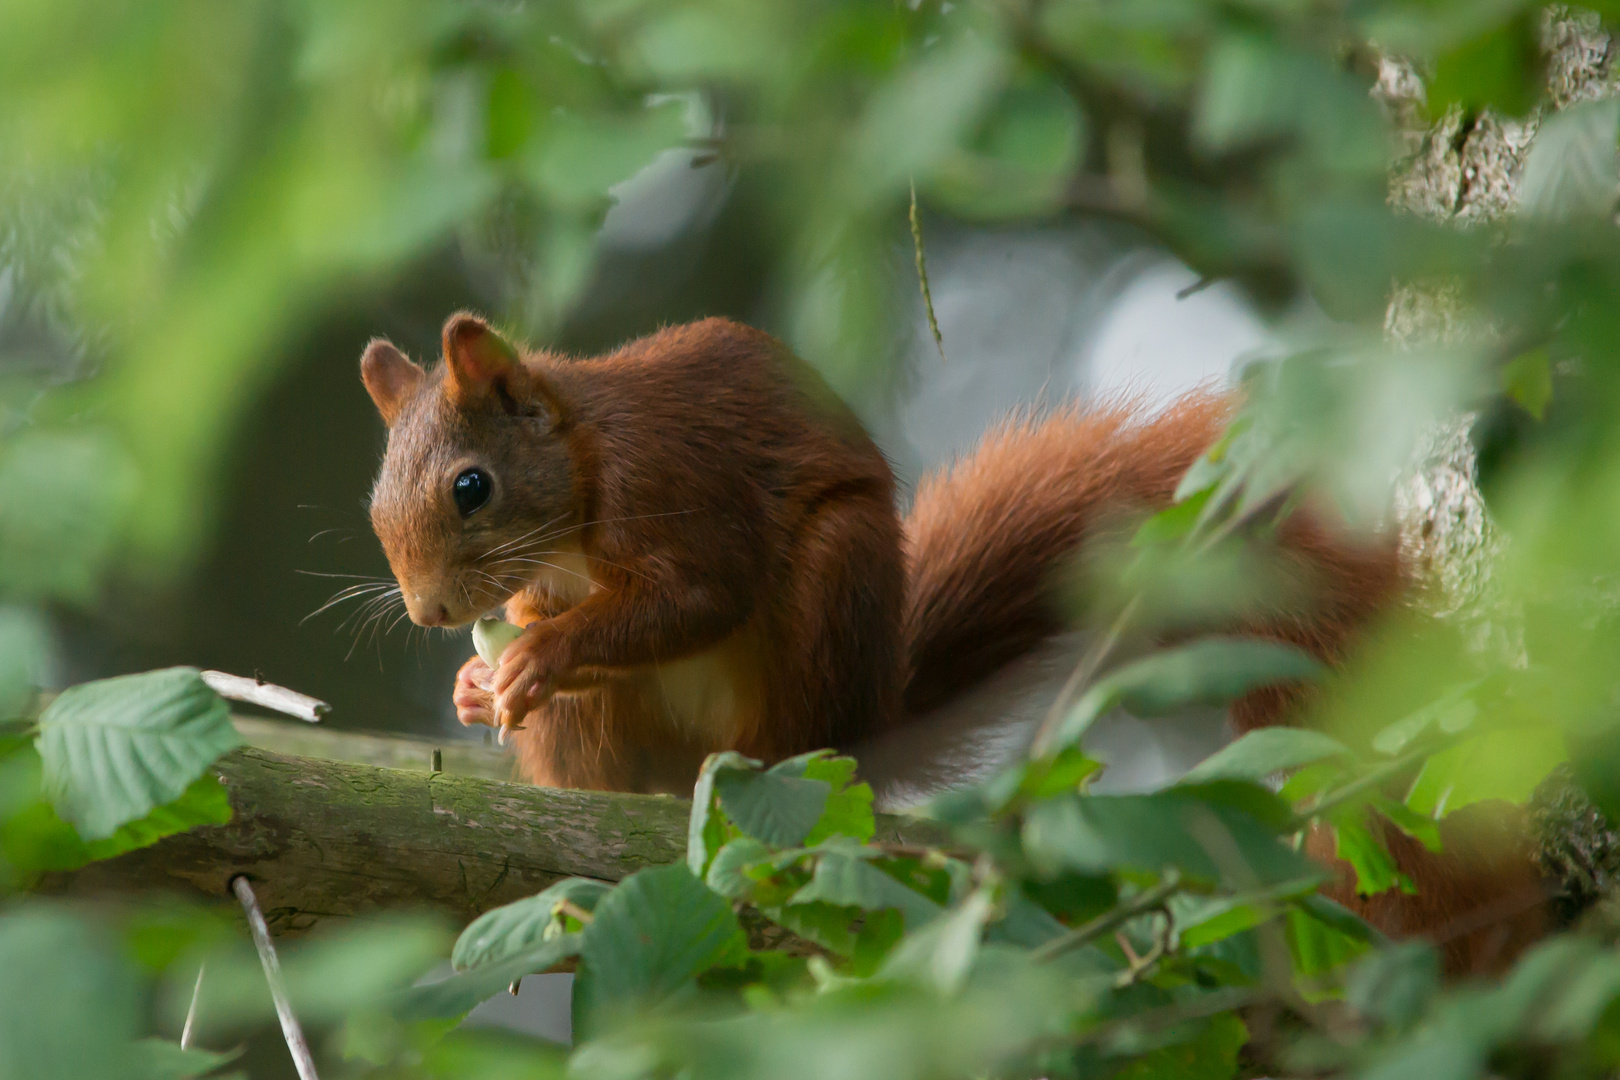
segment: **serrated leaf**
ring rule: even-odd
[[[1178,647],[1162,650],[1113,672],[1094,684],[1070,711],[1052,741],[1051,750],[1078,740],[1098,717],[1118,706],[1139,717],[1161,716],[1194,705],[1223,705],[1263,686],[1309,680],[1320,676],[1324,670],[1321,664],[1294,646],[1262,639],[1238,637],[1209,637]]]
[[[747,960],[747,939],[728,903],[696,879],[685,865],[644,869],[626,878],[597,905],[592,923],[583,931],[582,961],[575,982],[575,1036],[599,1031],[611,1020],[654,1006],[691,986],[699,975],[713,967],[739,965]]]
[[[1025,852],[1040,874],[1051,875],[1066,869],[1089,875],[1123,871],[1154,874],[1174,866],[1189,878],[1226,882],[1239,889],[1321,877],[1320,868],[1279,840],[1277,831],[1236,806],[1199,797],[1199,791],[1173,788],[1149,795],[1077,796],[1049,800],[1029,808],[1022,832]]]
[[[879,977],[913,982],[941,995],[955,994],[967,979],[978,953],[985,927],[993,912],[995,904],[988,890],[981,888],[972,893],[964,902],[903,939],[879,970]]]
[[[824,780],[832,786],[821,818],[802,842],[808,847],[835,836],[850,837],[865,844],[875,833],[874,797],[870,785],[864,782],[854,782],[856,763],[854,758],[833,756],[821,751],[806,763],[803,775],[809,779]]]
[[[592,911],[612,887],[606,883],[578,877],[562,880],[535,895],[485,912],[466,927],[457,940],[452,953],[452,965],[459,971],[501,961],[518,954],[530,952],[551,938],[558,936],[556,908],[560,902],[566,900],[587,911]]]
[[[799,846],[819,821],[827,804],[831,786],[824,781],[771,772],[757,772],[726,769],[718,772],[714,780],[714,789],[729,820],[742,832],[772,846],[783,848]]]
[[[1409,878],[1401,872],[1381,840],[1360,820],[1358,814],[1346,814],[1334,823],[1337,857],[1350,865],[1355,872],[1358,893],[1364,896],[1375,895],[1397,887],[1408,893],[1415,891]]]
[[[217,758],[244,742],[231,724],[226,703],[202,681],[196,668],[172,668],[83,684],[64,691],[41,715],[36,745],[44,765],[46,790],[57,812],[87,840],[107,839],[124,824],[146,817],[155,808],[178,800]]]
[[[451,1018],[463,1015],[480,1003],[507,990],[510,984],[528,975],[546,971],[567,959],[579,955],[583,946],[583,936],[580,932],[562,935],[526,951],[495,962],[480,965],[437,982],[414,987],[394,998],[393,1009],[404,1020],[421,1020]]]
[[[207,771],[187,788],[177,800],[155,808],[146,817],[124,824],[110,836],[86,843],[88,860],[98,861],[153,844],[167,836],[187,831],[198,826],[228,824],[232,816],[232,809],[227,792],[216,775]]]
[[[730,772],[748,772],[759,768],[761,763],[733,751],[709,754],[702,765],[695,785],[688,831],[687,864],[692,874],[700,880],[706,871],[709,862],[724,841],[723,817],[714,816],[714,788],[717,777]]]
[[[1349,753],[1347,748],[1327,734],[1302,728],[1270,727],[1249,732],[1197,765],[1183,777],[1182,783],[1199,783],[1220,779],[1231,779],[1258,782],[1275,773]]]
[[[749,869],[763,862],[768,864],[772,851],[753,837],[741,836],[726,843],[711,861],[705,880],[708,887],[728,899],[739,900],[751,900],[757,879],[748,873]]]
[[[830,851],[820,854],[810,882],[793,895],[791,905],[818,902],[840,907],[854,907],[864,910],[895,909],[903,915],[908,927],[916,927],[941,912],[940,905],[875,867],[869,861],[839,852]]]
[[[1578,217],[1600,217],[1612,212],[1620,178],[1620,100],[1580,102],[1548,115],[1530,146],[1518,188],[1519,204],[1525,213],[1554,220]]]

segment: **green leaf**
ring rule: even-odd
[[[1064,185],[1073,174],[1081,143],[1082,120],[1075,102],[1049,74],[1029,66],[1018,69],[989,112],[972,133],[942,158],[927,185],[927,194],[955,214],[972,219],[991,219],[1053,213],[1061,207]]]
[[[1401,872],[1381,840],[1360,819],[1358,813],[1342,815],[1334,824],[1337,857],[1348,863],[1356,874],[1358,894],[1370,896],[1398,887],[1405,892],[1411,893],[1415,891],[1408,877]]]
[[[1149,795],[1073,796],[1049,800],[1030,807],[1023,825],[1024,852],[1042,875],[1067,869],[1090,875],[1119,872],[1158,874],[1172,865],[1189,878],[1225,882],[1241,890],[1299,880],[1321,880],[1322,869],[1278,839],[1278,831],[1236,806],[1199,797],[1198,791],[1173,788]]]
[[[596,906],[594,921],[583,931],[582,959],[575,983],[575,1035],[596,1033],[613,1020],[653,1006],[692,986],[699,975],[713,967],[739,965],[747,960],[747,939],[727,902],[696,879],[685,865],[644,869],[626,878]]]
[[[1433,945],[1425,941],[1410,940],[1391,944],[1372,952],[1349,972],[1345,986],[1345,1002],[1362,1015],[1398,1029],[1411,1026],[1420,1021],[1440,986],[1440,958]]]
[[[724,842],[724,816],[714,814],[714,787],[718,776],[736,772],[750,772],[760,767],[761,763],[732,751],[711,754],[705,759],[695,786],[688,833],[687,852],[687,865],[697,879],[703,876],[710,860]]]
[[[1427,81],[1427,99],[1431,113],[1437,117],[1455,104],[1471,109],[1490,108],[1510,116],[1522,116],[1535,104],[1541,89],[1542,56],[1536,14],[1523,12],[1445,53],[1436,60],[1432,76]]]
[[[1241,1018],[1234,1013],[1226,1013],[1189,1027],[1193,1038],[1183,1038],[1172,1045],[1157,1048],[1138,1057],[1113,1074],[1121,1080],[1228,1080],[1237,1074],[1238,1054],[1249,1039],[1249,1033]]]
[[[447,1019],[464,1015],[481,1002],[507,990],[510,985],[528,975],[546,971],[569,958],[579,955],[583,947],[583,933],[569,933],[549,940],[525,952],[510,956],[502,960],[478,966],[436,982],[413,987],[393,999],[393,1009],[403,1020]]]
[[[146,817],[122,825],[109,837],[88,842],[85,847],[89,861],[98,861],[150,845],[167,836],[187,831],[198,826],[228,824],[232,816],[232,809],[227,792],[217,776],[205,772],[189,785],[177,800],[155,808]]]
[[[981,35],[963,32],[929,50],[918,53],[916,61],[902,67],[870,95],[865,112],[851,131],[847,153],[838,174],[840,195],[859,209],[904,189],[910,177],[929,174],[937,162],[952,152],[962,132],[974,125],[989,104],[1002,79],[1006,54]]]
[[[154,843],[164,837],[199,826],[229,823],[232,812],[227,793],[216,776],[205,772],[174,802],[156,808],[143,819],[127,823],[105,839],[86,842],[73,827],[61,819],[43,795],[41,783],[42,765],[35,747],[26,745],[0,762],[0,788],[20,800],[0,810],[0,855],[13,871],[28,876],[41,871],[66,871]]]
[[[179,1044],[155,1038],[137,1040],[132,1046],[130,1060],[132,1074],[144,1080],[187,1080],[213,1071],[240,1056],[241,1051],[219,1053],[195,1048],[182,1048]]]
[[[721,895],[734,900],[751,900],[759,878],[748,872],[764,863],[766,873],[770,871],[769,863],[772,853],[765,845],[749,836],[740,836],[726,843],[716,854],[710,864],[705,880],[708,887]]]
[[[1192,705],[1223,705],[1261,687],[1316,678],[1324,672],[1322,665],[1294,646],[1256,638],[1216,636],[1161,651],[1114,671],[1093,685],[1067,715],[1054,740],[1055,747],[1065,745],[1080,737],[1098,717],[1119,706],[1139,717],[1161,716]]]
[[[830,788],[827,782],[772,771],[758,772],[726,769],[715,774],[714,789],[727,816],[738,829],[764,843],[780,848],[795,847],[801,844],[820,819],[827,804]]]
[[[871,911],[882,909],[895,909],[903,915],[907,926],[913,928],[933,918],[941,909],[939,904],[880,870],[864,859],[834,851],[826,851],[819,856],[811,881],[793,895],[790,903],[795,905],[816,902]]]
[[[1205,458],[1200,458],[1183,477],[1182,483],[1194,485],[1184,499],[1178,490],[1178,501],[1144,521],[1132,537],[1131,545],[1138,548],[1181,541],[1193,533],[1213,492],[1213,488],[1197,486],[1206,474],[1216,468]]]
[[[1029,948],[1036,947],[1064,933],[1066,929],[1047,909],[1034,901],[1016,884],[1008,884],[1002,901],[1003,915],[988,927],[986,941],[1009,943]]]
[[[0,720],[15,718],[28,703],[39,680],[39,674],[46,655],[47,639],[39,618],[32,612],[16,607],[0,607]]]
[[[821,818],[802,842],[807,846],[813,846],[833,836],[847,836],[865,844],[875,834],[874,798],[870,785],[864,782],[853,782],[857,764],[854,758],[835,756],[824,751],[806,756],[803,776],[809,779],[825,781],[832,786]],[[786,761],[773,768],[784,768]]]
[[[862,915],[860,908],[839,906],[818,902],[813,902],[761,908],[762,912],[773,921],[797,935],[822,946],[841,956],[850,956],[855,950],[857,937],[852,927]]]
[[[511,956],[530,952],[546,941],[563,933],[557,911],[559,903],[566,900],[587,911],[592,911],[611,888],[607,883],[578,877],[562,880],[535,895],[485,912],[466,927],[457,940],[452,955],[452,964],[458,971],[504,960]]]
[[[1501,371],[1501,382],[1504,393],[1537,421],[1543,420],[1553,395],[1552,367],[1549,349],[1542,346],[1519,355],[1504,365]]]
[[[985,927],[994,912],[994,901],[988,889],[980,888],[972,893],[963,903],[902,940],[879,971],[879,977],[913,982],[941,995],[950,995],[959,991],[968,976],[977,957]]]
[[[1384,796],[1374,796],[1369,804],[1404,833],[1420,842],[1431,851],[1440,852],[1442,845],[1438,822],[1434,818],[1417,813],[1404,803]]]
[[[1558,765],[1569,759],[1564,736],[1553,727],[1509,727],[1487,731],[1430,757],[1415,780],[1406,802],[1417,814],[1434,818],[1442,817],[1471,804],[1490,799],[1500,799],[1517,804],[1525,803],[1538,784]]]
[[[1177,931],[1183,946],[1195,948],[1219,941],[1263,923],[1274,917],[1285,902],[1298,899],[1315,888],[1315,883],[1307,879],[1255,891],[1209,897],[1183,895],[1172,898],[1172,909],[1175,913]]]
[[[1271,727],[1251,731],[1196,766],[1184,776],[1181,783],[1198,783],[1219,779],[1232,779],[1258,782],[1275,773],[1348,753],[1347,747],[1323,733],[1301,728]]]
[[[1331,921],[1318,918],[1315,908],[1299,905],[1290,908],[1286,914],[1286,936],[1296,973],[1303,976],[1315,976],[1345,965],[1368,951],[1369,945],[1365,938],[1345,933],[1337,920]]]
[[[34,1080],[80,1080],[123,1075],[137,1029],[139,1002],[137,987],[115,944],[97,926],[58,910],[31,905],[0,916],[0,1059],[0,1077]]]
[[[146,817],[155,808],[179,799],[218,757],[243,743],[231,722],[225,702],[203,682],[196,668],[172,668],[83,684],[64,691],[41,715],[36,743],[45,768],[45,787],[58,813],[87,840],[107,839],[124,824]]]
[[[1620,176],[1620,100],[1578,102],[1547,116],[1531,145],[1525,161],[1518,190],[1520,206],[1528,214],[1556,220],[1578,217],[1605,217],[1613,210]]]
[[[1477,688],[1477,684],[1472,683],[1450,689],[1439,699],[1418,709],[1380,731],[1372,741],[1373,749],[1390,756],[1398,755],[1433,726],[1446,734],[1454,734],[1470,727],[1479,716],[1479,707],[1469,696]]]

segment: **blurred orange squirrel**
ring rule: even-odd
[[[526,628],[493,671],[475,656],[458,673],[454,698],[460,721],[511,729],[525,774],[540,785],[687,794],[706,754],[731,749],[769,762],[825,746],[845,750],[930,729],[944,713],[1041,650],[1066,628],[1051,588],[1062,569],[1097,532],[1167,505],[1183,473],[1221,433],[1231,406],[1222,395],[1194,392],[1149,418],[1122,404],[1012,421],[992,432],[972,455],[920,485],[910,514],[902,521],[889,465],[859,423],[808,366],[768,334],[718,318],[667,329],[592,359],[518,350],[477,317],[462,312],[445,323],[442,367],[427,372],[385,340],[372,340],[361,359],[362,379],[390,432],[370,514],[413,621],[424,626],[459,627],[503,604],[507,620]],[[1280,528],[1279,549],[1309,589],[1245,629],[1294,642],[1327,661],[1337,661],[1350,638],[1398,598],[1406,581],[1393,539],[1353,544],[1297,512]],[[1476,881],[1400,837],[1391,840],[1420,893],[1359,902],[1342,884],[1336,894],[1392,931],[1432,932],[1480,905]],[[1296,691],[1274,689],[1250,695],[1231,710],[1238,730],[1286,721]],[[1448,955],[1453,967],[1478,966],[1480,950],[1459,934]]]

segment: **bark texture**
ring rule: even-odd
[[[274,934],[300,933],[325,917],[353,915],[386,907],[432,907],[465,923],[484,911],[535,893],[563,877],[582,876],[614,882],[643,867],[672,863],[684,858],[690,803],[673,797],[562,790],[455,775],[288,756],[246,747],[225,756],[212,767],[229,793],[235,817],[225,826],[198,828],[113,859],[45,878],[40,891],[62,894],[123,896],[144,889],[224,899],[235,875],[249,877]],[[940,836],[922,825],[880,815],[879,840],[936,844]]]

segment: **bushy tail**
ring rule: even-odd
[[[1128,402],[1065,411],[1042,419],[1016,418],[991,431],[973,454],[921,485],[905,531],[908,572],[905,630],[909,665],[904,698],[907,716],[926,715],[1035,649],[1063,627],[1051,590],[1054,576],[1095,529],[1168,504],[1183,473],[1216,439],[1230,412],[1224,397],[1195,391],[1150,418]]]
[[[1217,439],[1231,413],[1231,398],[1198,390],[1152,415],[1128,401],[1071,409],[1040,419],[1017,417],[991,432],[973,454],[922,484],[905,530],[908,570],[905,618],[907,670],[902,723],[856,755],[891,805],[985,774],[1021,750],[1077,660],[1083,641],[1066,630],[1053,585],[1081,546],[1109,528],[1128,527],[1169,503],[1185,470]],[[1328,662],[1338,661],[1349,639],[1397,598],[1408,582],[1392,535],[1367,544],[1324,528],[1306,512],[1295,512],[1279,530],[1279,569],[1290,583],[1232,630],[1292,642]],[[1297,689],[1263,688],[1233,705],[1230,716],[1239,731],[1285,720],[1292,710]]]
[[[1042,417],[1016,416],[990,432],[972,454],[922,483],[905,527],[908,578],[905,617],[907,670],[903,724],[857,752],[867,774],[893,806],[992,769],[1020,746],[1072,665],[1079,644],[1066,629],[1052,586],[1081,545],[1099,530],[1167,505],[1183,473],[1218,436],[1231,410],[1226,397],[1196,391],[1155,414],[1128,400],[1074,407]]]

